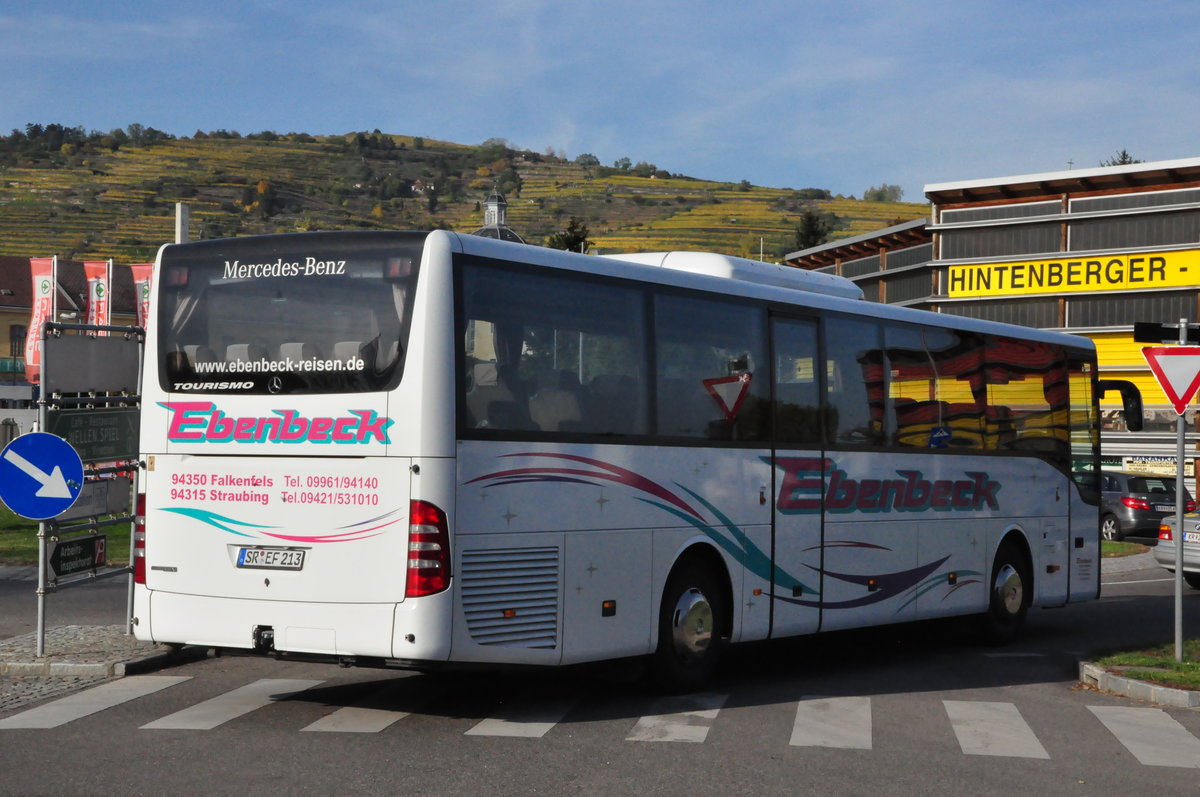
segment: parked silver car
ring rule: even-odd
[[[1192,514],[1184,517],[1183,578],[1190,587],[1200,590],[1200,515]],[[1176,517],[1170,516],[1164,518],[1161,524],[1158,543],[1153,549],[1156,563],[1173,573],[1175,568],[1176,545],[1174,535]]]

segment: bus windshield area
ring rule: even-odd
[[[167,248],[162,255],[158,311],[161,388],[171,392],[281,394],[359,392],[391,389],[400,380],[423,236],[382,234],[374,240],[355,239],[349,247],[339,233],[303,238],[303,250],[298,249],[293,236],[275,236],[207,242]]]

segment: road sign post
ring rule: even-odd
[[[1174,329],[1177,333],[1175,341],[1180,345],[1143,347],[1142,352],[1158,382],[1177,413],[1176,432],[1176,498],[1174,540],[1175,624],[1175,657],[1177,662],[1183,662],[1183,600],[1184,476],[1186,453],[1186,409],[1200,389],[1200,346],[1183,345],[1196,340],[1196,325],[1189,325],[1186,319],[1181,319]],[[1169,325],[1137,324],[1135,328],[1135,340],[1142,342],[1154,342],[1155,333],[1161,339],[1173,328]]]
[[[45,483],[29,501],[39,506],[39,547],[37,656],[44,655],[46,593],[132,572],[132,567],[108,567],[107,535],[99,529],[132,521],[130,495],[136,484],[142,360],[145,334],[143,328],[88,324],[46,323],[42,325],[43,358],[39,399],[39,429],[49,437],[60,439],[86,467],[77,477],[44,465],[44,459],[28,456],[19,450],[7,461],[36,482]],[[126,629],[132,630],[133,578],[128,576]],[[66,481],[72,502],[55,507],[49,501],[66,499],[59,481]]]

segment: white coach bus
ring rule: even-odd
[[[647,655],[663,682],[681,689],[709,678],[725,644],[952,615],[977,615],[1000,638],[1015,634],[1029,609],[1095,598],[1099,591],[1098,385],[1094,347],[1077,337],[871,303],[842,278],[710,254],[688,253],[594,257],[438,231],[310,233],[207,241],[162,247],[156,264],[145,374],[139,523],[135,535],[135,632],[139,639],[362,665],[425,668],[464,663],[556,665]]]

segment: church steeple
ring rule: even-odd
[[[494,190],[484,202],[484,226],[506,226],[507,203],[504,197]]]
[[[526,243],[517,233],[507,226],[507,202],[502,194],[494,189],[484,202],[484,226],[473,234],[518,243]]]

